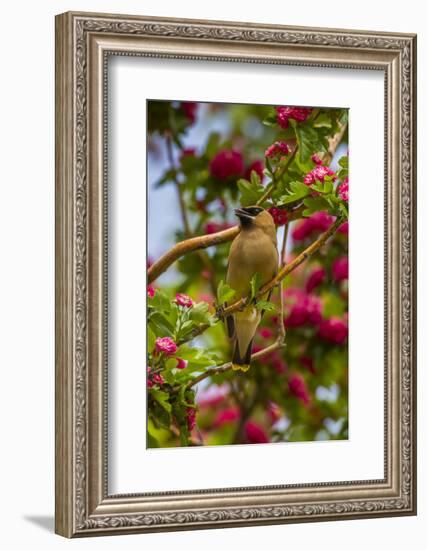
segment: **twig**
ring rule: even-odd
[[[290,273],[323,246],[326,242],[335,232],[342,223],[342,219],[340,216],[329,228],[329,229],[319,236],[317,240],[310,245],[301,253],[289,263],[281,268],[275,277],[261,287],[257,295],[257,298],[267,293],[276,286]],[[221,317],[225,317],[244,308],[247,303],[247,298],[242,298],[221,311]]]
[[[296,145],[292,153],[285,164],[281,170],[278,170],[279,174],[273,176],[272,184],[260,198],[256,204],[260,205],[264,203],[271,195],[276,187],[277,181],[281,177],[285,174],[289,166],[295,157],[298,150],[298,145]]]
[[[232,368],[232,364],[230,361],[219,366],[209,368],[204,372],[190,381],[186,388],[190,388],[197,384],[203,380],[211,376],[224,373],[228,371]],[[256,360],[261,358],[283,347],[285,343],[279,338],[276,342],[267,347],[252,355],[252,359]]]

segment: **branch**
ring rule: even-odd
[[[277,171],[279,174],[273,174],[273,180],[271,185],[255,204],[259,205],[263,204],[271,195],[276,188],[277,180],[281,178],[286,172],[289,166],[294,159],[296,154],[298,150],[298,145],[296,145],[292,153],[285,164],[282,169]]]
[[[224,373],[231,370],[232,366],[231,362],[227,362],[222,365],[210,368],[192,380],[187,386],[187,388],[190,388],[207,378],[214,375]],[[279,338],[275,343],[252,355],[252,359],[255,360],[259,359],[283,347],[285,343]]]
[[[240,227],[237,225],[227,229],[216,233],[194,237],[180,242],[176,244],[155,262],[151,266],[148,270],[148,285],[155,280],[171,265],[177,260],[184,255],[191,252],[232,241],[236,237],[240,231]],[[299,208],[288,214],[288,220],[291,221],[301,218],[302,209]]]
[[[306,248],[306,249],[290,262],[281,268],[275,277],[261,287],[256,297],[256,299],[267,293],[276,286],[290,273],[321,248],[336,231],[342,222],[342,218],[340,216],[330,227],[330,228],[318,237],[319,238]],[[232,313],[243,309],[247,304],[247,298],[242,298],[221,311],[221,317],[224,318]]]

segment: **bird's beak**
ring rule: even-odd
[[[255,218],[248,212],[247,212],[245,208],[238,208],[234,210],[235,215],[240,219],[245,219],[252,220]]]

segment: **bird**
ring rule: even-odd
[[[248,206],[235,209],[235,214],[239,220],[241,230],[231,245],[229,254],[226,281],[227,285],[235,291],[234,300],[249,296],[251,279],[258,273],[259,281],[261,286],[271,280],[276,274],[278,270],[278,257],[276,228],[273,218],[269,212],[260,206]],[[250,367],[253,340],[258,326],[262,317],[262,312],[252,303],[247,305],[244,309],[226,317],[227,335],[235,342],[231,364],[233,370],[239,370],[246,372]],[[268,299],[272,296],[270,291]]]

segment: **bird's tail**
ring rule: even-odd
[[[232,361],[232,370],[241,370],[244,372],[248,371],[250,367],[251,356],[252,350],[252,346],[253,338],[250,342],[246,351],[243,356],[240,355],[238,341],[236,338]]]

